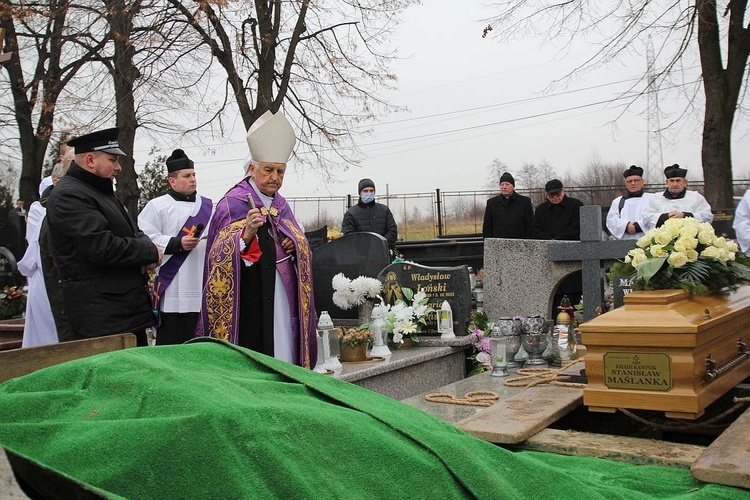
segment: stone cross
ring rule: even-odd
[[[549,243],[548,248],[548,259],[553,262],[572,261],[580,261],[582,266],[582,286],[584,309],[584,320],[587,321],[595,317],[597,307],[603,307],[602,268],[602,261],[610,261],[624,258],[628,251],[634,248],[636,240],[622,240],[602,241],[601,208],[596,205],[589,205],[580,207],[581,242],[565,242]]]

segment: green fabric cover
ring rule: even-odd
[[[0,384],[0,444],[7,449],[114,497],[139,499],[274,498],[510,498],[539,499],[578,498],[625,499],[668,498],[713,499],[748,497],[744,490],[698,482],[686,471],[650,466],[638,466],[599,459],[527,452],[515,453],[477,439],[421,411],[365,389],[228,344],[208,339],[182,345],[128,349],[61,364]]]

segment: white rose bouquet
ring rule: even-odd
[[[629,251],[623,262],[618,262],[612,269],[613,276],[634,279],[633,286],[635,290],[653,290],[682,288],[695,295],[704,295],[725,288],[735,289],[743,283],[750,281],[750,259],[739,253],[736,242],[721,237],[717,237],[710,223],[701,223],[693,218],[670,218],[660,227],[649,231],[637,241],[635,249]]]

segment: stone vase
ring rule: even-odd
[[[358,362],[367,360],[367,342],[363,342],[355,346],[345,345],[342,344],[340,347],[340,360],[343,362]]]

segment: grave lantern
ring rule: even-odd
[[[373,344],[370,354],[373,357],[381,357],[390,356],[391,352],[384,338],[385,320],[385,309],[380,303],[373,308],[369,325],[369,329],[374,333]]]
[[[340,351],[338,335],[331,318],[327,311],[322,311],[318,323],[318,334],[321,338],[323,346],[325,359],[324,366],[327,370],[331,370],[335,371],[343,368],[338,358]]]
[[[441,333],[441,339],[445,340],[448,339],[452,339],[456,337],[453,328],[453,316],[451,306],[445,299],[442,304],[441,309],[437,311],[438,319],[438,332]]]
[[[507,369],[507,337],[501,335],[498,326],[495,324],[490,336],[490,352],[492,371],[490,376],[502,377],[510,375]]]

